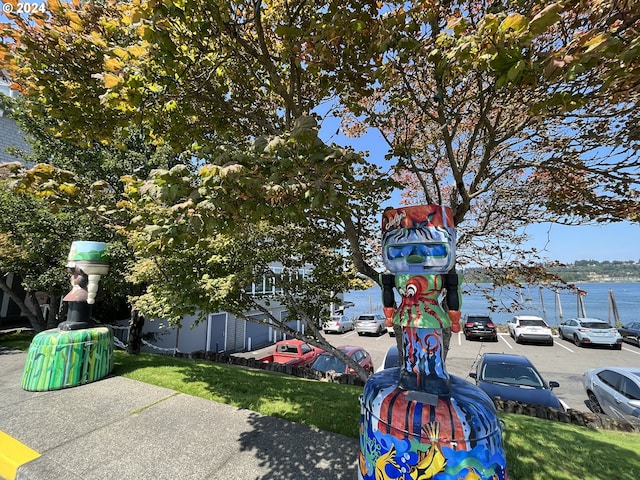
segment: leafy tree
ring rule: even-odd
[[[375,93],[350,106],[352,118],[346,122],[357,134],[370,124],[379,129],[391,149],[388,158],[396,158],[396,177],[408,187],[404,194],[408,203],[447,203],[453,207],[459,238],[459,264],[484,264],[497,283],[511,283],[524,276],[529,281],[555,277],[539,265],[538,252],[521,250],[526,224],[548,221],[567,224],[638,219],[638,142],[633,112],[638,103],[638,16],[630,4],[599,2],[596,9],[574,2],[556,3],[446,2],[437,6],[422,2],[398,5],[382,19],[386,50],[384,65],[371,73],[377,84]]]
[[[3,57],[33,116],[49,118],[51,131],[66,138],[90,139],[110,143],[119,138],[137,138],[146,144],[166,145],[192,155],[200,170],[173,169],[155,172],[151,177],[127,178],[127,197],[120,207],[135,214],[126,232],[141,261],[133,274],[156,284],[165,272],[181,271],[181,248],[203,248],[217,258],[210,239],[217,235],[234,252],[242,242],[235,229],[242,225],[261,225],[246,232],[247,244],[260,244],[288,225],[313,243],[299,243],[291,234],[289,254],[313,261],[310,251],[327,252],[346,246],[356,270],[375,279],[373,239],[379,204],[394,184],[363,163],[361,156],[320,141],[312,113],[324,103],[333,101],[354,131],[377,127],[387,139],[398,180],[406,183],[412,200],[450,204],[460,233],[460,261],[492,264],[498,283],[514,282],[523,271],[532,279],[547,275],[545,269],[523,256],[534,252],[508,251],[509,244],[519,243],[518,230],[529,223],[549,220],[559,222],[637,220],[637,126],[632,113],[637,106],[638,28],[637,2],[456,2],[312,2],[306,1],[170,2],[49,4],[50,15],[16,20],[2,32],[13,40],[5,44]],[[218,290],[208,288],[198,267],[184,294],[207,303]],[[143,298],[148,309],[169,305],[170,293],[162,285]],[[230,300],[245,302],[230,272],[219,271]],[[271,258],[266,251],[251,260],[258,272]],[[309,236],[312,230],[341,232],[341,243],[332,236]],[[318,255],[319,271],[334,260]],[[344,280],[336,271],[335,287]]]
[[[162,148],[154,148],[155,151],[135,152],[135,143],[126,138],[121,142],[133,144],[130,149],[124,150],[96,144],[80,147],[50,134],[47,120],[30,116],[21,106],[21,99],[14,100],[2,98],[2,105],[30,136],[31,152],[12,152],[26,163],[3,164],[0,168],[3,188],[0,197],[0,209],[2,216],[0,223],[0,272],[4,275],[8,272],[17,273],[34,306],[36,291],[46,292],[50,306],[48,319],[43,317],[39,309],[32,311],[16,295],[14,299],[26,314],[36,332],[52,327],[63,318],[64,310],[60,303],[62,296],[69,291],[69,274],[64,266],[72,240],[93,239],[109,242],[110,273],[101,280],[100,300],[93,309],[92,315],[103,322],[114,320],[114,314],[127,315],[127,311],[122,311],[128,295],[136,292],[136,288],[125,282],[125,275],[132,260],[132,254],[117,233],[117,227],[128,223],[128,218],[121,215],[116,205],[123,188],[120,176],[135,171],[145,173],[158,166],[172,166],[179,158]],[[38,192],[34,196],[31,185],[38,185]],[[36,165],[28,169],[27,164]]]

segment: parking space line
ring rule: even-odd
[[[629,349],[625,347],[622,347],[623,350],[633,353],[637,355],[640,355],[640,351],[636,351]]]
[[[561,347],[567,350],[572,353],[576,353],[573,350],[567,347],[561,343],[557,342],[559,341],[554,341],[554,345],[560,346]]]
[[[510,349],[513,349],[513,346],[504,338],[508,335],[502,334],[500,334],[499,337]]]

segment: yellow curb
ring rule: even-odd
[[[15,480],[18,468],[23,465],[39,457],[39,453],[33,450],[12,437],[0,431],[0,478],[7,480]]]

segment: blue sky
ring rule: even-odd
[[[593,226],[568,226],[544,224],[527,226],[527,233],[531,238],[529,245],[542,249],[546,247],[546,251],[543,256],[553,260],[558,260],[564,263],[571,263],[577,260],[596,260],[600,261],[609,260],[629,261],[640,262],[640,225],[627,222]]]
[[[531,225],[526,228],[526,232],[530,239],[526,246],[535,247],[541,252],[541,256],[549,260],[555,260],[565,263],[572,263],[578,260],[617,261],[631,261],[640,262],[640,224],[628,222],[621,222],[616,224],[568,226],[547,223]],[[385,165],[384,155],[387,151],[387,146],[377,132],[370,131],[358,139],[348,138],[341,134],[335,134],[339,125],[338,121],[333,118],[325,118],[322,127],[322,132],[332,132],[331,138],[327,138],[321,134],[324,140],[370,153],[369,159],[379,165]]]

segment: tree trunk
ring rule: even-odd
[[[33,329],[37,333],[43,331],[46,327],[41,310],[37,308],[35,313],[28,308],[23,299],[18,296],[7,284],[4,275],[0,277],[0,289],[11,298],[21,310],[23,314],[27,317]],[[35,305],[37,305],[37,300],[35,300],[35,294],[34,294]]]
[[[140,352],[142,341],[142,331],[144,324],[144,316],[140,315],[137,310],[132,310],[127,348],[127,352],[131,354],[139,354]]]
[[[55,328],[63,320],[58,318],[58,314],[61,308],[61,296],[49,295],[49,308],[48,315],[46,319],[46,328],[49,329]]]

